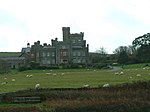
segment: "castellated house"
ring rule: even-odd
[[[56,38],[51,40],[51,44],[44,43],[42,46],[40,43],[40,41],[34,42],[34,45],[31,45],[31,48],[29,43],[27,44],[27,48],[22,48],[22,55],[23,53],[27,54],[25,55],[26,59],[26,63],[31,62],[35,62],[40,64],[40,66],[53,66],[63,64],[87,64],[89,60],[88,61],[89,51],[89,47],[88,43],[86,46],[86,40],[84,40],[84,32],[76,33],[71,34],[70,31],[70,27],[64,27],[62,28],[63,34],[63,41],[58,41],[58,38]]]

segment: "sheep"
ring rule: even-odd
[[[58,74],[54,73],[52,74],[55,76]]]
[[[8,83],[9,82],[2,82],[1,85],[4,85]]]
[[[35,87],[35,89],[39,89],[40,88],[40,84],[36,84]]]
[[[26,75],[27,78],[29,78],[33,77],[33,75]]]
[[[115,75],[119,75],[118,71],[117,73],[116,71]]]
[[[124,75],[124,72],[120,72],[119,76],[120,75]]]
[[[83,85],[83,88],[87,88],[91,87],[87,84]]]
[[[13,79],[12,78],[12,82],[15,82],[17,80]]]
[[[105,84],[101,87],[110,87],[110,84],[106,83],[108,84]]]
[[[4,79],[5,80],[7,80],[6,76]]]
[[[132,79],[132,76],[130,76],[129,79]]]
[[[142,75],[140,74],[135,75],[138,77],[139,77]]]
[[[31,77],[33,77],[33,75],[29,75],[29,79]]]
[[[64,75],[66,73],[61,73],[61,75]]]
[[[50,75],[52,73],[47,73],[45,74]]]

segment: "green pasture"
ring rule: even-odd
[[[27,89],[34,88],[35,85],[39,83],[41,88],[79,88],[86,84],[90,85],[90,87],[96,87],[101,86],[104,84],[108,83],[111,85],[113,85],[125,83],[131,83],[135,81],[142,80],[140,81],[146,80],[150,80],[150,70],[141,68],[133,68],[129,69],[130,68],[122,70],[124,73],[124,75],[115,75],[116,72],[121,72],[119,71],[104,70],[94,69],[65,69],[45,70],[30,70],[22,72],[13,71],[9,74],[0,75],[0,92],[12,92],[14,91]],[[7,84],[3,84],[3,82],[8,82]],[[140,76],[137,76],[137,74],[140,74]],[[12,81],[12,79],[15,79],[15,81]],[[30,75],[31,77],[26,77]]]

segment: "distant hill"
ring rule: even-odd
[[[22,55],[21,54],[21,52],[0,52],[0,57],[14,57]]]

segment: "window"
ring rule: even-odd
[[[46,60],[44,58],[42,61],[43,64],[46,64]]]
[[[52,59],[52,64],[55,64],[55,59]]]
[[[72,40],[72,43],[75,43],[75,40]]]
[[[79,39],[78,41],[80,44],[81,40],[81,39]]]
[[[53,53],[52,51],[52,57],[56,56],[55,55],[54,51]]]
[[[66,49],[66,45],[65,47],[63,44],[62,49]]]
[[[78,56],[81,56],[81,52],[79,50],[78,52]]]
[[[33,52],[31,55],[32,59],[34,56]]]
[[[49,57],[50,56],[50,52],[47,52],[47,56]]]
[[[42,53],[43,57],[45,57],[45,52]]]
[[[82,60],[78,59],[78,63],[81,63],[81,61]]]
[[[67,52],[64,51],[62,54],[63,56],[67,56]]]
[[[85,59],[82,59],[82,63],[85,63]]]
[[[47,60],[47,64],[50,64],[50,60]]]
[[[74,50],[73,55],[74,56],[76,56],[76,52]]]
[[[83,56],[85,56],[85,51],[83,51]]]

